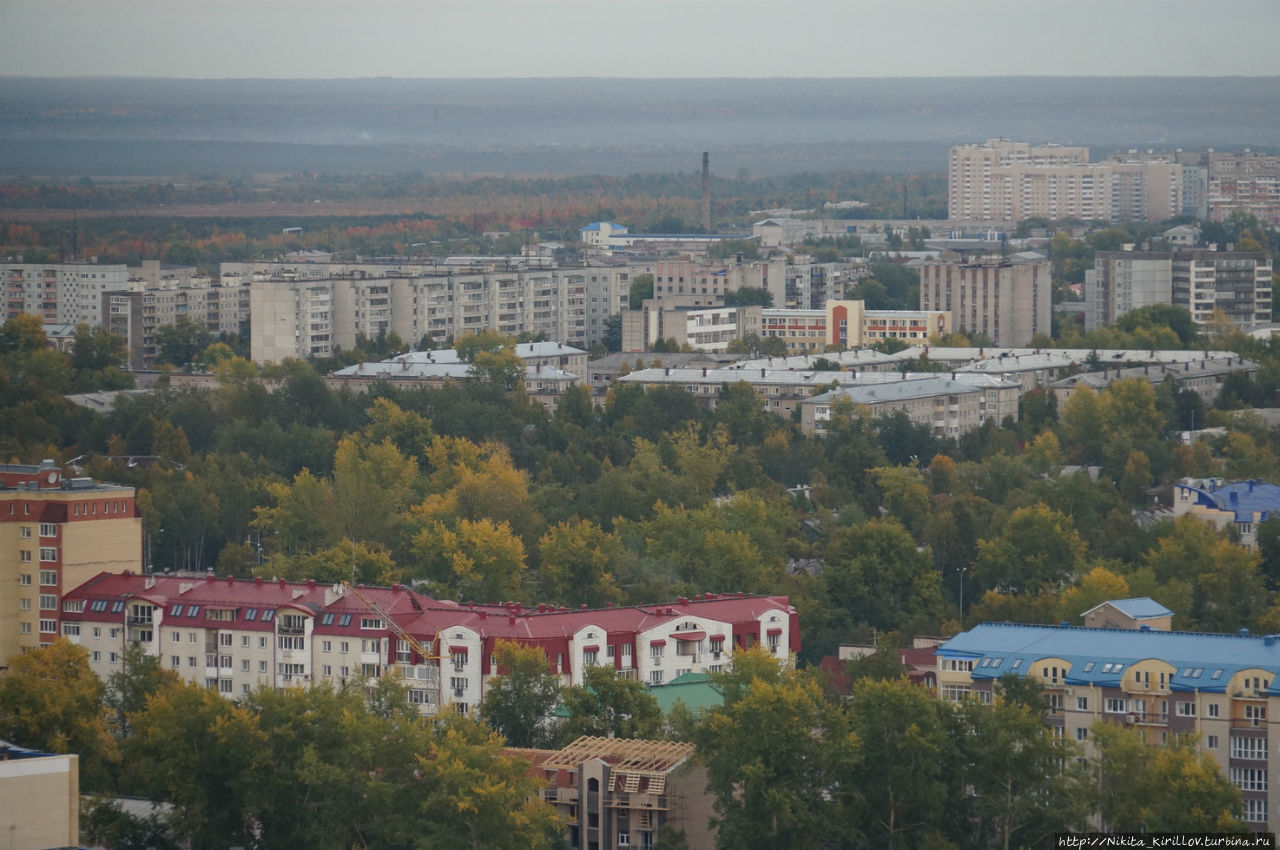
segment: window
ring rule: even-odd
[[[233,682],[229,679],[220,679],[218,682],[218,689],[221,694],[229,694],[233,693]]]
[[[230,633],[219,633],[218,638],[218,642],[219,646],[227,647],[231,647],[233,643],[233,635]]]
[[[80,636],[80,625],[77,623],[63,623],[63,636]]]
[[[278,648],[282,650],[300,650],[304,649],[304,636],[279,635],[278,638]]]
[[[262,649],[266,648],[268,644],[266,636],[258,636],[258,648]]]
[[[585,651],[583,654],[583,662],[584,666],[595,666],[598,662],[598,651]]]
[[[465,667],[467,656],[467,652],[461,652],[453,651],[450,655],[454,669],[460,671]]]
[[[1178,702],[1176,705],[1176,712],[1177,716],[1188,717],[1194,717],[1196,714],[1196,707],[1194,702]]]
[[[629,661],[632,655],[632,646],[629,644],[622,644],[622,659]]]
[[[1088,727],[1080,727],[1075,730],[1075,737],[1077,741],[1082,742],[1087,740],[1088,736]]]
[[[43,634],[56,634],[58,630],[56,619],[39,619],[39,631]]]
[[[245,610],[244,618],[246,622],[256,621],[258,614],[258,608],[249,608]]]
[[[1254,760],[1265,760],[1267,756],[1267,740],[1263,738],[1232,736],[1230,740],[1230,758]]]
[[[39,557],[41,562],[56,562],[58,559],[58,551],[56,547],[40,547],[40,553]]]
[[[1219,717],[1220,708],[1218,703],[1210,703],[1206,705],[1208,717],[1215,718]]]
[[[1128,701],[1121,698],[1104,698],[1104,711],[1110,713],[1125,713],[1128,709]]]
[[[341,666],[339,669],[339,674],[342,679],[347,679],[350,675],[350,668],[347,666]]]
[[[68,600],[63,602],[63,611],[69,613],[81,613],[84,609],[84,600]]]
[[[30,586],[32,583],[32,578],[31,574],[27,573],[20,574],[20,584],[24,586]]]
[[[349,626],[352,618],[352,614],[342,614],[339,618],[339,626],[344,627]]]
[[[250,672],[250,661],[247,659],[242,659],[241,664],[241,668],[242,672]]]
[[[110,663],[117,663],[119,659],[119,654],[113,651],[109,655],[109,659]]]
[[[91,660],[93,663],[97,663],[101,661],[101,652],[96,650],[91,653]],[[25,625],[30,625],[28,624],[22,624]]]
[[[54,570],[40,570],[39,573],[40,586],[56,586],[58,582],[58,573]]]
[[[1242,791],[1266,791],[1268,787],[1267,769],[1234,767],[1230,769],[1230,781]]]
[[[340,641],[340,653],[349,653],[349,642],[345,641]]]
[[[419,705],[432,703],[431,693],[427,690],[415,689],[408,690],[407,698],[409,703]]]
[[[192,644],[197,643],[197,632],[188,632],[188,642]]]
[[[193,668],[197,666],[197,658],[191,655],[188,659],[188,667]]]
[[[650,685],[661,685],[663,682],[663,671],[659,670],[650,671]]]
[[[20,610],[27,611],[31,610],[31,600],[28,598],[21,598],[19,601],[19,606]]]
[[[1076,706],[1077,710],[1082,711],[1088,711],[1088,697],[1076,697]]]
[[[101,635],[101,628],[96,626],[92,628],[92,636],[95,638],[99,638]]]
[[[322,672],[323,676],[328,677],[332,676],[332,665],[322,665]]]
[[[20,538],[25,539],[29,539],[32,537],[31,528],[30,526],[20,526],[19,530],[20,532]]]
[[[285,681],[290,681],[294,678],[300,678],[305,676],[305,669],[303,664],[297,663],[292,663],[288,664],[283,664],[279,665],[279,671]]]
[[[1245,801],[1245,809],[1244,820],[1248,822],[1263,823],[1267,821],[1267,801],[1264,799],[1249,799]]]
[[[324,640],[322,643],[322,652],[328,653],[332,651],[332,642],[328,640]]]
[[[379,630],[383,628],[383,621],[379,618],[361,618],[360,628],[363,630]]]
[[[42,537],[56,537],[58,529],[56,524],[50,523],[39,523],[39,535]]]
[[[265,661],[258,661],[258,673],[264,674],[268,672],[268,663]]]
[[[651,659],[662,659],[664,652],[664,644],[650,644],[650,653]]]
[[[31,552],[28,550],[21,550],[19,554],[19,560],[22,562],[28,563],[32,560],[31,556]]]
[[[1212,749],[1214,750],[1219,749],[1219,737],[1215,735],[1210,735],[1206,737],[1206,745],[1208,749]]]
[[[780,634],[769,634],[767,637],[767,641],[770,652],[775,653],[777,652],[780,646]]]
[[[250,648],[250,636],[246,635],[241,635],[241,648]]]
[[[57,610],[57,599],[56,594],[39,594],[39,604],[40,610],[44,611]]]

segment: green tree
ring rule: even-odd
[[[126,737],[130,732],[128,717],[144,709],[149,698],[179,681],[176,673],[163,667],[160,657],[147,653],[141,644],[129,643],[121,657],[121,669],[108,677],[103,695],[103,703],[114,715],[114,726],[118,737]]]
[[[1089,732],[1095,749],[1096,795],[1094,806],[1106,830],[1118,832],[1182,832],[1237,831],[1241,828],[1238,818],[1243,806],[1240,794],[1221,773],[1209,757],[1197,750],[1195,736],[1181,736],[1158,747],[1151,747],[1146,743],[1143,730],[1106,723],[1096,723]]]
[[[1046,588],[1056,588],[1074,580],[1083,567],[1086,545],[1065,515],[1040,503],[1013,511],[999,535],[978,541],[979,553],[974,565],[974,577],[983,587],[1016,593],[1034,593]]]
[[[584,671],[584,684],[567,687],[562,691],[562,702],[567,715],[560,732],[561,741],[568,742],[584,735],[624,738],[653,738],[659,736],[662,726],[662,713],[656,701],[638,680],[619,678],[613,668],[605,666],[591,666]]]
[[[654,295],[654,275],[645,273],[637,275],[632,278],[629,289],[629,309],[634,310],[639,310],[644,300],[652,299]]]
[[[202,353],[214,340],[213,334],[201,323],[183,314],[172,324],[158,326],[156,330],[156,343],[157,347],[156,360],[157,364],[166,364],[186,370],[198,361]]]
[[[487,686],[478,708],[480,718],[504,738],[510,747],[540,747],[550,743],[553,735],[548,723],[559,699],[559,686],[556,675],[550,672],[547,657],[542,649],[500,639],[494,647],[499,669]]]
[[[736,290],[729,291],[724,294],[723,298],[725,306],[748,306],[757,305],[767,308],[773,307],[773,294],[766,289],[755,287],[741,287]]]
[[[255,825],[254,776],[271,772],[267,741],[251,711],[205,688],[186,682],[168,687],[148,700],[145,709],[129,718],[134,734],[127,739],[124,746],[127,785],[134,793],[151,796],[174,804],[170,822],[176,834],[197,850],[220,850],[232,842],[250,846]]]
[[[859,790],[853,782],[853,769],[861,757],[860,739],[849,731],[844,713],[826,700],[816,680],[805,674],[793,672],[770,681],[755,678],[737,700],[712,710],[694,736],[700,757],[707,767],[708,789],[715,797],[717,847],[811,848],[832,841],[852,842],[856,837],[850,828],[858,811]]]
[[[852,729],[861,743],[862,760],[853,785],[861,790],[864,808],[864,835],[873,846],[896,848],[937,846],[936,838],[947,817],[945,778],[942,773],[948,738],[940,716],[944,706],[927,691],[902,679],[885,681],[863,680],[848,706]]]
[[[908,532],[894,519],[885,519],[839,529],[834,533],[825,553],[823,578],[831,604],[841,614],[846,630],[861,625],[884,631],[904,629],[928,632],[940,624],[944,609],[939,575],[934,568],[930,552],[918,548]]]

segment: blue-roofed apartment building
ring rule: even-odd
[[[1212,524],[1221,530],[1234,527],[1239,534],[1242,545],[1251,549],[1256,547],[1256,533],[1258,524],[1280,511],[1280,487],[1254,480],[1225,483],[1219,478],[1195,479],[1188,478],[1174,485],[1173,511],[1176,517],[1189,514]]]
[[[937,649],[939,696],[952,702],[972,697],[989,703],[997,679],[1009,673],[1035,678],[1044,686],[1051,708],[1047,721],[1054,733],[1080,743],[1090,755],[1089,729],[1100,720],[1140,729],[1149,744],[1158,745],[1190,732],[1199,736],[1199,746],[1243,793],[1246,820],[1256,828],[1274,831],[1279,825],[1280,783],[1270,783],[1269,719],[1280,707],[1280,635],[1216,634],[1168,631],[1158,625],[1168,611],[1146,598],[1105,603],[1088,613],[1122,622],[1127,616],[1137,627],[1112,628],[985,623],[955,636]]]

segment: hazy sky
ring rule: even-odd
[[[63,0],[0,0],[0,74],[43,76],[98,75],[208,78],[223,77],[790,77],[1050,75],[1280,75],[1280,53],[1273,44],[1280,18],[1280,0],[1242,0],[1220,5],[1201,0],[814,0],[798,3],[761,0],[647,0],[626,3],[596,0]]]

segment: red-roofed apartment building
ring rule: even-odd
[[[409,698],[427,714],[448,703],[469,711],[482,697],[489,678],[496,673],[495,642],[502,638],[541,648],[564,684],[581,684],[586,667],[607,664],[626,677],[658,685],[686,672],[713,672],[724,668],[735,651],[760,644],[788,664],[799,649],[798,616],[786,597],[709,594],[668,604],[573,611],[552,606],[475,605],[436,600],[402,587],[360,589],[378,608],[369,607],[342,586],[267,581],[102,573],[67,595],[63,603],[63,635],[89,649],[93,669],[104,677],[117,670],[126,644],[138,643],[184,678],[235,697],[263,684],[280,687],[323,680],[339,682],[358,676],[376,676],[391,668],[409,683]],[[424,659],[402,633],[427,646],[435,645],[440,661]]]
[[[53,642],[62,630],[60,614],[63,593],[102,572],[139,568],[142,562],[142,526],[132,487],[96,483],[90,478],[63,479],[59,466],[50,460],[38,465],[0,465],[0,670],[11,656]]]

